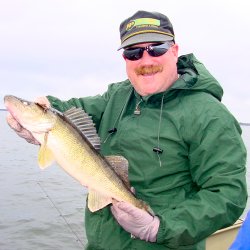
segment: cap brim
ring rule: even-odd
[[[137,44],[141,43],[154,42],[163,42],[170,41],[174,40],[174,37],[166,35],[154,33],[145,33],[143,34],[139,34],[131,37],[124,41],[118,49],[119,50],[123,48],[124,48]]]

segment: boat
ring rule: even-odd
[[[242,219],[238,219],[233,225],[222,229],[217,231],[207,238],[206,243],[206,250],[228,250],[231,245],[235,239],[238,232],[243,222],[243,220]]]

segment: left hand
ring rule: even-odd
[[[160,223],[159,217],[150,215],[149,213],[130,204],[125,202],[115,202],[111,207],[111,211],[113,215],[119,224],[128,232],[135,237],[140,239],[143,240],[151,242],[156,242],[156,239]]]

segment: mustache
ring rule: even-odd
[[[141,66],[135,69],[136,74],[139,75],[153,74],[155,73],[162,72],[163,70],[163,66],[161,65],[150,65],[148,66]]]

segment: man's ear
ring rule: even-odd
[[[171,48],[172,52],[176,59],[176,63],[178,60],[178,54],[179,48],[178,44],[174,44]]]

